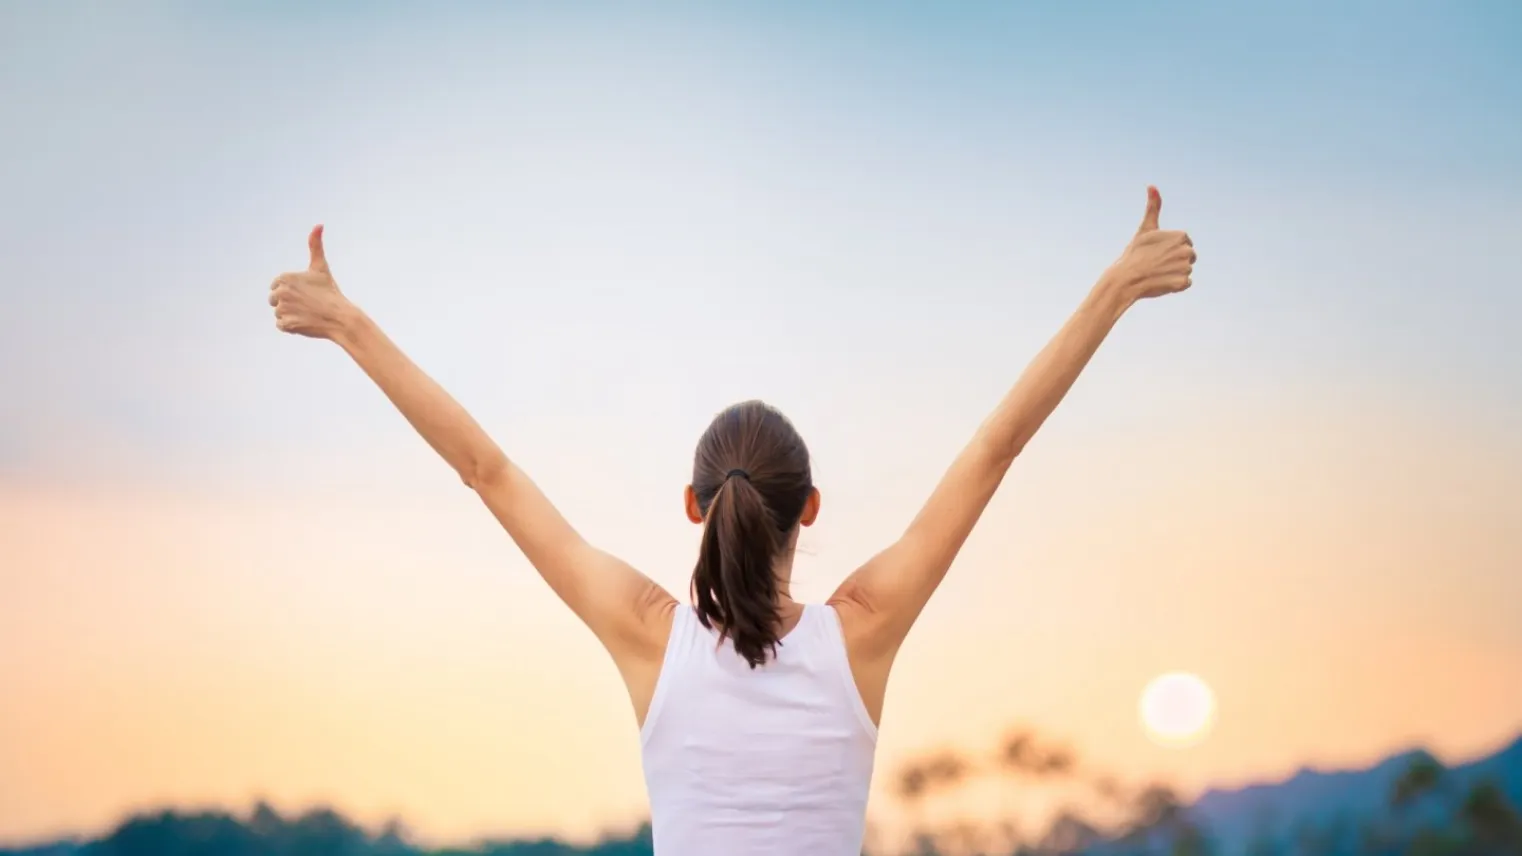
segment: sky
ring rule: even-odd
[[[794,590],[816,600],[897,535],[978,423],[1122,248],[1141,217],[1147,183],[1163,190],[1163,228],[1187,228],[1200,252],[1192,290],[1130,312],[1016,466],[899,657],[882,724],[873,817],[893,816],[892,770],[925,750],[991,747],[1011,726],[1033,726],[1128,780],[1165,779],[1186,792],[1373,760],[1420,743],[1455,761],[1489,752],[1522,731],[1522,367],[1514,343],[1522,308],[1522,10],[1505,2],[1186,3],[728,4],[0,3],[0,777],[0,842],[98,830],[141,806],[331,803],[367,822],[396,814],[435,840],[514,832],[588,836],[646,812],[633,718],[612,664],[466,491],[336,347],[277,334],[265,297],[273,276],[306,264],[305,234],[321,221],[337,280],[423,367],[460,398],[587,537],[682,593],[698,537],[680,509],[694,442],[716,411],[757,396],[788,412],[811,445],[824,513],[802,541]],[[1136,720],[1146,681],[1173,669],[1199,673],[1217,693],[1218,720],[1209,738],[1186,750],[1154,746]]]

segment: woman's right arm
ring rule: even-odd
[[[1141,299],[1187,289],[1195,256],[1191,242],[1184,232],[1158,230],[1161,196],[1149,187],[1147,209],[1141,227],[1119,259],[1102,276],[1074,314],[1032,362],[952,464],[919,513],[899,540],[855,571],[830,599],[842,615],[858,672],[879,673],[884,684],[889,665],[918,615],[931,597],[1017,456],[1055,409],[1123,313]]]
[[[327,266],[319,225],[308,240],[312,258],[308,270],[281,275],[272,286],[270,302],[276,309],[277,326],[287,332],[331,340],[340,346],[376,384],[414,428],[480,498],[555,593],[587,624],[622,665],[623,654],[658,655],[665,642],[659,626],[662,608],[675,600],[655,583],[624,562],[590,545],[568,522],[534,482],[514,464],[463,407],[398,348],[375,323],[339,291]]]

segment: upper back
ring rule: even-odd
[[[662,667],[641,733],[656,855],[810,853],[819,856],[857,856],[860,852],[877,733],[853,681],[837,613],[827,605],[808,605],[797,626],[781,640],[775,657],[754,669],[713,631],[702,627],[691,607],[677,607]]]

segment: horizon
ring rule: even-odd
[[[1472,756],[1522,733],[1522,367],[1510,342],[1522,308],[1515,249],[1522,219],[1522,9],[1484,3],[1232,9],[1176,1],[1088,13],[1062,6],[771,3],[766,10],[683,4],[651,10],[462,3],[445,7],[60,3],[0,6],[0,255],[13,262],[0,294],[0,629],[0,842],[110,824],[136,804],[336,803],[366,823],[397,813],[438,841],[489,832],[584,837],[647,812],[632,714],[613,664],[458,481],[336,347],[278,334],[264,300],[272,277],[305,264],[307,230],[321,222],[337,281],[412,357],[466,406],[584,535],[681,596],[698,542],[680,507],[694,443],[714,412],[754,397],[779,406],[809,443],[823,500],[819,523],[803,533],[793,577],[798,596],[815,601],[902,531],[952,458],[1133,233],[1150,183],[1162,190],[1162,227],[1188,229],[1200,253],[1191,290],[1129,312],[1015,466],[899,655],[883,715],[870,818],[892,810],[891,773],[937,746],[988,747],[1016,722],[1071,744],[1104,768],[1197,795],[1210,784],[1270,780],[1306,765],[1363,766],[1419,743],[1442,759]],[[1169,750],[1148,739],[1136,709],[1146,683],[1174,670],[1198,674],[1215,693],[1215,723],[1197,746]]]
[[[1245,782],[1230,786],[1208,785],[1189,801],[1189,806],[1211,795],[1234,795],[1257,789],[1281,787],[1307,776],[1358,775],[1415,755],[1430,754],[1450,769],[1485,761],[1522,745],[1522,730],[1512,738],[1503,741],[1491,749],[1461,757],[1441,757],[1426,747],[1417,745],[1384,756],[1362,766],[1323,768],[1307,765],[1281,777]],[[239,805],[204,804],[178,805],[139,805],[125,810],[122,816],[151,814],[165,810],[182,812],[225,811],[244,818],[260,806],[267,806],[287,817],[310,811],[332,810],[343,816],[353,818],[342,804],[316,802],[303,805],[283,805],[256,795]],[[534,840],[534,833],[496,834],[486,831],[458,840],[445,840],[418,835],[404,816],[395,815],[359,823],[368,833],[377,834],[398,824],[408,841],[434,847],[461,846],[487,841]],[[123,818],[119,818],[96,829],[40,836],[27,840],[0,840],[0,848],[23,848],[72,841],[86,841],[112,830]],[[636,821],[570,836],[552,834],[552,839],[583,846],[636,831],[646,820]]]

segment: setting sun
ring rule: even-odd
[[[1140,698],[1140,714],[1142,722],[1150,737],[1159,744],[1172,747],[1180,747],[1196,743],[1206,737],[1215,715],[1215,700],[1213,692],[1203,680],[1192,674],[1181,672],[1160,675],[1147,685]]]

